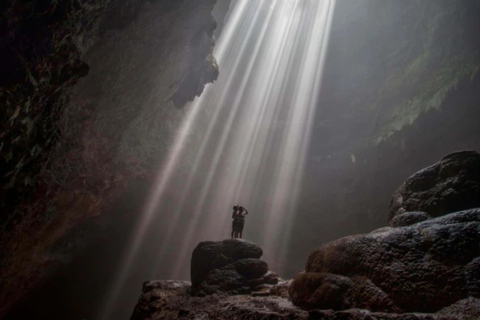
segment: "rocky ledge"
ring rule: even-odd
[[[264,261],[259,259],[263,253],[262,249],[254,243],[244,240],[232,239],[219,242],[202,242],[195,248],[192,255],[191,266],[192,294],[196,296],[202,296],[222,293],[230,295],[245,294],[268,289],[269,286],[278,284],[281,279],[274,273],[269,271],[268,264]]]
[[[260,247],[249,241],[238,239],[231,239],[215,242],[201,242],[193,251],[191,262],[191,276],[192,282],[171,280],[147,282],[143,287],[143,292],[133,314],[132,319],[254,319],[261,319],[274,313],[286,319],[295,318],[303,319],[307,313],[293,306],[288,298],[288,290],[290,282],[282,279],[276,274],[270,271],[266,262],[260,259],[263,253]]]
[[[268,265],[260,259],[263,251],[256,244],[242,240],[225,240],[221,242],[201,242],[192,254],[191,271],[192,283],[183,281],[157,281],[145,283],[142,294],[131,319],[270,319],[395,320],[454,320],[469,320],[480,319],[480,207],[480,154],[468,151],[447,155],[438,163],[413,175],[395,193],[391,203],[388,226],[363,235],[350,236],[325,244],[311,253],[306,264],[306,269],[292,281],[285,281],[269,270]]]

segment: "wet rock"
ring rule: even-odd
[[[202,296],[214,294],[227,294],[231,295],[248,294],[258,289],[263,285],[270,285],[278,283],[279,276],[272,272],[269,272],[267,263],[259,259],[262,254],[262,249],[253,243],[245,240],[237,239],[232,239],[219,242],[202,242],[195,249],[192,255],[191,267],[192,293],[197,296]]]
[[[155,289],[147,291],[145,286],[142,294],[131,318],[133,320],[144,320],[199,319],[209,319],[222,320],[241,319],[258,320],[262,319],[279,320],[281,319],[304,320],[308,319],[308,312],[295,307],[285,298],[266,296],[260,296],[266,293],[258,293],[256,297],[249,295],[226,296],[212,295],[204,297],[200,297],[190,296],[183,287],[173,290],[167,288],[163,290],[163,286],[164,281],[155,281]]]
[[[353,304],[352,297],[352,290],[353,284],[350,278],[333,274],[312,272],[308,272],[299,275],[292,284],[289,291],[293,303],[296,305],[307,308],[315,308],[341,310],[350,308]]]
[[[135,308],[131,319],[134,320],[146,319],[154,317],[161,319],[177,319],[182,309],[173,308],[169,307],[168,303],[171,298],[188,296],[190,292],[191,283],[187,281],[161,280],[163,281],[153,281],[144,283],[143,288],[143,292]]]
[[[480,207],[480,154],[474,151],[462,151],[447,155],[439,162],[429,167],[418,172],[407,179],[403,185],[399,187],[393,196],[390,207],[389,218],[390,225],[397,222],[392,220],[406,212],[419,211],[424,212],[434,217],[445,215],[445,214],[467,209]]]
[[[211,295],[204,297],[197,297],[189,295],[189,283],[181,281],[153,281],[145,284],[140,298],[131,318],[133,320],[144,320],[199,319],[222,320],[240,319],[251,320],[341,320],[471,320],[478,319],[478,299],[468,299],[460,301],[456,304],[435,314],[414,314],[410,313],[398,314],[373,312],[363,309],[351,309],[342,311],[326,310],[313,310],[307,311],[294,306],[286,297],[271,295],[275,290],[282,286],[281,284],[260,290],[249,295],[222,296],[218,295]]]
[[[370,312],[366,310],[354,309],[343,311],[321,310],[317,310],[309,312],[309,320],[459,320],[464,318],[459,317],[459,318],[453,316],[447,315],[407,313],[401,314],[378,313],[374,312]]]
[[[257,259],[242,259],[232,264],[236,271],[243,276],[248,279],[256,279],[261,277],[265,275],[268,271],[268,264],[264,261]]]
[[[292,300],[297,305],[323,308],[340,309],[351,307],[368,307],[374,310],[389,312],[435,312],[468,297],[479,297],[480,277],[479,267],[480,247],[480,209],[472,209],[421,222],[408,227],[390,228],[368,234],[346,237],[324,245],[311,253],[306,266],[306,273],[297,277],[289,290]],[[362,290],[357,277],[362,277],[371,284]],[[328,290],[337,293],[337,299],[327,300]],[[350,293],[352,302],[346,302]],[[347,281],[344,277],[350,278],[352,282]],[[332,273],[337,276],[325,276]]]
[[[389,226],[375,230],[368,234],[349,236],[324,245],[311,253],[306,265],[306,272],[296,277],[289,290],[293,303],[302,307],[340,310],[359,308],[377,312],[397,313],[412,312],[438,312],[440,318],[449,315],[469,318],[476,312],[458,311],[464,303],[474,307],[480,295],[480,207],[480,176],[480,154],[472,151],[464,151],[447,155],[438,163],[411,176],[394,194],[389,213]],[[350,314],[343,319],[371,319],[363,316],[357,317]],[[404,315],[398,319],[418,319]]]
[[[275,285],[279,283],[281,279],[280,278],[276,273],[269,271],[267,273],[262,276],[258,278],[249,280],[249,285],[253,288],[255,288],[266,285]]]
[[[470,297],[470,298],[458,301],[458,302],[450,306],[439,311],[438,314],[452,317],[454,316],[464,320],[475,320],[480,319],[480,299]]]
[[[219,242],[201,242],[193,251],[191,262],[191,278],[193,286],[199,285],[209,272],[240,260],[249,258],[256,259],[260,258],[263,253],[262,249],[255,244],[246,240],[236,239],[232,239]]]
[[[389,224],[393,227],[409,226],[410,225],[423,221],[427,220],[431,218],[431,216],[424,212],[405,212],[396,216],[391,220]]]

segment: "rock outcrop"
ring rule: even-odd
[[[418,222],[419,214],[414,219],[411,211],[419,211],[427,214],[422,216],[421,220],[426,220],[429,216],[436,217],[457,211],[473,208],[480,207],[480,154],[474,151],[463,151],[450,154],[446,156],[439,162],[418,172],[407,179],[404,184],[397,189],[393,196],[390,207],[389,220],[391,226],[396,226],[400,220],[404,221],[409,220],[413,222]]]
[[[130,320],[142,320],[201,319],[223,319],[227,320],[236,319],[269,319],[273,320],[278,319],[291,319],[293,320],[308,319],[308,312],[295,307],[284,297],[273,296],[265,297],[254,297],[250,295],[211,295],[204,297],[191,296],[189,293],[191,288],[189,282],[176,281],[155,281],[145,283],[143,287],[143,292]]]
[[[192,294],[198,296],[202,296],[219,293],[223,293],[231,295],[240,294],[247,294],[260,289],[265,285],[276,285],[279,281],[279,277],[274,273],[269,271],[268,264],[264,261],[259,259],[263,253],[262,249],[254,243],[245,240],[237,239],[232,239],[219,242],[201,242],[192,253],[191,266]]]
[[[308,259],[305,273],[298,276],[289,290],[294,303],[304,307],[341,310],[356,307],[377,311],[394,312],[435,312],[469,296],[480,297],[480,284],[479,280],[480,262],[480,208],[455,213],[406,227],[381,229],[366,235],[350,236],[325,245],[313,252]]]
[[[301,307],[340,310],[358,308],[387,313],[420,312],[436,312],[445,314],[454,309],[458,312],[467,301],[474,301],[478,312],[480,293],[480,229],[479,186],[480,154],[473,152],[458,152],[445,157],[438,163],[413,175],[397,190],[392,201],[390,216],[390,227],[381,228],[368,234],[349,236],[324,245],[311,253],[306,266],[306,272],[296,277],[289,290],[293,303]],[[471,317],[462,314],[460,318]],[[463,308],[465,312],[473,308]]]
[[[480,313],[478,306],[480,302],[477,298],[463,300],[447,309],[441,311],[437,314],[389,314],[357,309],[351,309],[343,311],[325,310],[317,310],[307,311],[294,306],[286,297],[271,295],[263,297],[258,297],[250,295],[212,295],[204,297],[196,297],[189,294],[191,288],[189,282],[185,281],[155,281],[144,283],[143,292],[130,320],[149,320],[194,319],[227,320],[235,319],[244,320],[357,320],[473,320],[479,319]]]

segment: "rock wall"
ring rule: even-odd
[[[101,218],[134,179],[147,177],[152,167],[152,158],[163,154],[171,132],[184,111],[173,108],[175,104],[179,108],[202,92],[204,85],[215,80],[219,70],[211,54],[214,43],[212,36],[216,24],[211,15],[215,1],[161,1],[100,0],[95,1],[12,1],[1,4],[2,59],[6,59],[1,68],[0,98],[2,105],[0,175],[2,179],[0,229],[1,264],[0,269],[0,317],[59,266],[65,263],[99,231],[108,219]]]

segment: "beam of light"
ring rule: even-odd
[[[175,167],[179,162],[180,157],[185,145],[185,141],[190,133],[196,117],[200,109],[195,105],[200,103],[202,99],[198,99],[193,106],[181,124],[181,128],[177,133],[166,161],[160,170],[154,185],[155,186],[151,193],[138,223],[133,234],[130,244],[123,259],[118,272],[116,275],[114,282],[106,301],[103,305],[101,319],[108,320],[113,310],[115,303],[119,296],[133,264],[135,260],[135,256],[143,242],[145,234],[153,219],[156,211],[162,200],[162,198],[175,171]]]
[[[172,178],[175,166],[180,162],[181,154],[186,144],[186,140],[191,131],[194,124],[195,120],[198,115],[204,100],[210,96],[207,91],[212,88],[209,84],[206,89],[207,94],[203,95],[194,101],[190,107],[190,111],[182,122],[170,150],[166,161],[160,170],[152,191],[133,234],[130,244],[122,260],[121,266],[114,278],[113,284],[109,291],[109,294],[104,302],[100,318],[103,320],[109,319],[118,298],[134,263],[136,255],[145,238],[147,231],[162,200],[167,187]],[[218,41],[216,49],[215,56],[220,63],[224,62],[225,53],[229,52],[233,50],[232,46],[236,44],[231,40],[234,34],[238,34],[241,30],[237,27],[246,17],[244,13],[247,8],[253,5],[252,2],[241,2],[236,6],[232,12],[232,16],[225,28],[226,37],[223,37],[224,41]],[[173,223],[177,224],[177,218],[188,193],[182,196],[182,201],[178,207]],[[165,240],[163,248],[159,250],[161,254],[155,261],[154,266],[157,266],[169,242]],[[219,102],[216,106],[220,106],[226,96],[225,92]],[[195,161],[194,172],[198,169],[198,160]],[[171,227],[171,233],[167,235],[167,240],[175,229]],[[203,145],[200,150],[205,150]],[[216,110],[215,115],[219,115]],[[187,188],[187,192],[189,188],[189,182]],[[209,127],[209,134],[211,130]]]
[[[307,153],[308,148],[311,142],[311,134],[316,113],[319,96],[323,75],[332,22],[335,6],[335,1],[329,1],[327,8],[318,7],[317,14],[321,15],[321,19],[315,19],[315,23],[312,29],[313,35],[317,35],[321,37],[321,41],[311,43],[308,60],[313,60],[318,59],[316,67],[316,74],[312,80],[313,84],[311,93],[304,93],[304,95],[310,97],[308,104],[308,109],[305,115],[304,129],[298,144],[298,153],[299,157],[296,166],[293,172],[293,178],[292,199],[296,199],[289,204],[288,211],[293,212],[297,206],[297,202],[299,195],[302,180],[305,174],[304,170]],[[280,251],[278,257],[286,258],[288,245],[291,236],[291,230],[285,230],[285,234],[279,243]],[[286,215],[285,225],[292,225],[293,215]],[[286,261],[278,261],[282,270]]]
[[[279,155],[280,161],[273,186],[274,193],[272,203],[273,210],[268,210],[269,218],[267,223],[270,227],[266,233],[265,244],[266,252],[276,252],[276,257],[283,258],[290,234],[288,226],[292,224],[292,211],[296,206],[301,179],[306,153],[308,138],[310,134],[315,113],[326,51],[324,50],[328,40],[329,30],[333,13],[331,3],[324,7],[320,2],[307,3],[309,9],[301,20],[305,23],[302,29],[306,29],[306,37],[305,50],[301,56],[298,77],[291,102],[297,107],[288,109],[287,124]],[[314,37],[318,37],[318,41],[309,41]],[[280,261],[270,261],[279,266]],[[278,239],[280,229],[283,236]],[[316,72],[311,72],[312,68]]]
[[[205,104],[212,105],[213,111],[213,118],[209,123],[206,133],[202,135],[203,137],[202,142],[196,154],[194,164],[188,175],[187,181],[179,199],[179,204],[176,208],[168,230],[151,271],[152,276],[156,273],[159,263],[161,263],[172,237],[178,226],[181,212],[185,209],[185,205],[191,188],[195,172],[197,172],[207,149],[207,145],[212,135],[220,114],[219,110],[226,100],[227,90],[221,92],[214,90],[219,86],[215,87],[208,85],[202,97],[206,100]],[[231,51],[236,50],[245,50],[245,47],[238,49],[238,44],[232,40],[239,36],[244,38],[244,34],[239,35],[239,25],[246,17],[245,12],[252,3],[250,2],[239,2],[233,8],[231,17],[226,24],[223,32],[224,36],[220,38],[216,44],[214,54],[219,65],[225,64],[225,56],[232,57]],[[223,80],[223,72],[222,75],[222,81],[227,88],[232,85],[235,73],[238,72],[239,65],[237,60],[235,65],[231,68],[226,80]]]
[[[214,176],[217,172],[218,166],[223,152],[229,136],[229,131],[236,117],[237,110],[244,99],[249,97],[244,95],[251,76],[260,51],[267,28],[271,17],[271,12],[267,17],[262,19],[264,21],[258,21],[260,16],[260,10],[257,9],[253,18],[249,23],[249,28],[247,34],[247,39],[253,35],[255,25],[260,22],[262,25],[260,33],[255,35],[255,46],[249,56],[247,68],[242,72],[243,76],[240,86],[236,88],[236,92],[232,108],[229,114],[228,119],[223,128],[220,141],[216,146],[216,152],[207,174],[202,190],[201,195],[189,225],[185,234],[185,243],[191,243],[200,214],[209,193]],[[190,247],[185,246],[179,254],[174,265],[174,276],[178,276],[180,273],[181,266],[188,257],[190,253]],[[248,42],[243,40],[243,46],[240,52],[241,53],[245,50]],[[237,59],[234,70],[237,70],[240,59]],[[228,91],[224,90],[223,95]],[[235,71],[230,74],[234,75]],[[227,207],[226,203],[223,207]]]
[[[214,50],[220,69],[219,79],[212,85],[208,85],[202,96],[193,102],[175,138],[168,156],[162,165],[132,238],[105,305],[101,319],[108,319],[132,269],[136,255],[149,233],[159,229],[158,222],[168,226],[159,243],[154,245],[158,253],[147,273],[151,276],[158,274],[156,269],[163,266],[169,277],[188,278],[190,253],[199,241],[224,239],[230,237],[231,207],[238,203],[249,209],[244,236],[256,242],[264,248],[265,256],[272,270],[281,273],[283,262],[288,253],[287,249],[303,176],[305,160],[318,101],[335,0],[233,0],[229,17]],[[194,160],[191,166],[181,165],[185,154],[190,154]],[[192,135],[199,137],[193,142],[188,137]],[[166,219],[155,219],[160,213]]]

